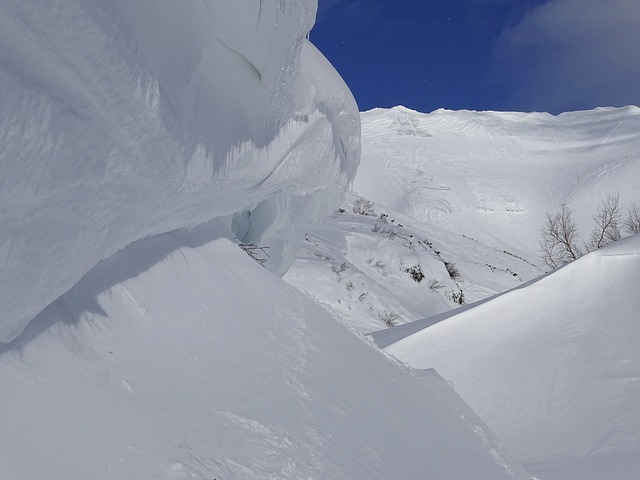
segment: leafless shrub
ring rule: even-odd
[[[445,267],[451,279],[455,281],[456,280],[460,279],[460,275],[459,271],[453,262],[444,262]]]
[[[595,250],[604,246],[621,238],[620,225],[619,193],[608,195],[606,199],[602,201],[596,211],[592,216],[595,226],[592,231],[588,246],[588,250]]]
[[[541,228],[539,244],[543,260],[550,268],[555,269],[582,256],[582,251],[577,245],[577,229],[573,220],[571,209],[564,204],[557,213],[552,214],[547,212],[545,225]]]
[[[444,286],[438,279],[434,278],[433,278],[429,280],[428,285],[430,289],[436,291],[441,289],[445,287]]]
[[[358,300],[362,302],[364,302],[369,293],[367,290],[366,292],[362,292],[358,297]]]
[[[595,223],[588,242],[584,244],[583,250],[577,246],[577,230],[573,220],[571,210],[563,205],[560,210],[554,214],[547,213],[547,221],[541,229],[539,244],[544,262],[553,269],[557,268],[578,258],[583,255],[584,251],[592,251],[622,238],[622,229],[631,234],[640,233],[640,207],[634,202],[627,211],[627,217],[623,222],[619,201],[620,197],[619,193],[608,195],[606,199],[602,201],[591,218]]]
[[[239,244],[240,248],[246,252],[250,257],[259,263],[264,266],[269,256],[266,251],[269,247],[265,246],[261,247],[254,244]]]
[[[346,262],[344,262],[340,265],[337,265],[332,263],[331,267],[331,271],[339,275],[340,274],[347,270],[348,266]]]
[[[395,238],[398,234],[393,228],[388,228],[390,227],[383,228],[381,224],[382,223],[376,222],[372,228],[372,232],[377,233],[383,236],[387,236],[391,238]]]
[[[384,323],[389,327],[396,326],[400,317],[397,313],[392,312],[385,310],[381,311],[383,312],[378,312],[377,317]]]
[[[353,213],[361,215],[374,215],[374,206],[372,202],[362,198],[358,198],[355,202],[352,208]]]
[[[418,283],[419,283],[425,278],[424,274],[420,265],[415,265],[404,269],[405,272],[409,274],[412,279]]]
[[[640,208],[637,203],[633,203],[628,210],[628,214],[624,224],[625,229],[627,233],[632,234],[636,234],[640,233]]]
[[[381,269],[381,270],[385,268],[386,265],[379,260],[378,260],[372,265],[376,268]]]
[[[452,292],[451,297],[451,301],[460,305],[464,305],[465,304],[465,300],[464,293],[461,289],[459,292]]]

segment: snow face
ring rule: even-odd
[[[335,207],[359,160],[359,118],[353,97],[331,66],[305,38],[315,18],[316,1],[240,2],[233,0],[207,0],[203,2],[57,0],[53,2],[7,0],[0,8],[0,238],[0,343],[12,340],[37,313],[66,291],[94,265],[135,240],[181,228],[189,228],[216,217],[227,217],[228,235],[238,235],[232,230],[233,217],[245,215],[242,241],[270,247],[267,267],[282,275],[303,232]]]
[[[0,391],[2,395],[0,449],[2,476],[13,480],[126,479],[207,480],[214,479],[373,479],[524,480],[530,478],[478,418],[434,371],[418,374],[388,358],[366,340],[347,331],[317,305],[252,260],[227,239],[212,240],[204,225],[190,233],[164,234],[137,242],[96,266],[78,284],[39,315],[12,344],[0,347]]]
[[[434,324],[429,319],[376,334],[376,341],[398,358],[417,368],[434,368],[452,382],[456,390],[491,427],[533,474],[551,480],[616,478],[622,480],[635,479],[640,468],[640,404],[639,355],[640,329],[638,323],[640,276],[640,236],[636,235],[604,247],[545,277]]]

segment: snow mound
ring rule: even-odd
[[[361,479],[523,480],[529,478],[486,427],[433,370],[421,375],[392,361],[364,339],[350,333],[313,302],[262,267],[225,238],[211,241],[206,227],[201,227],[186,235],[163,234],[133,244],[99,264],[73,288],[40,314],[15,341],[0,348],[0,389],[2,393],[0,452],[3,478],[15,480],[130,479]]]
[[[537,281],[455,314],[430,326],[436,319],[416,322],[411,332],[411,324],[375,336],[379,344],[388,345],[386,351],[417,368],[434,368],[453,383],[456,390],[497,434],[532,473],[546,479],[635,479],[640,468],[640,330],[638,313],[640,309],[640,236],[636,235],[602,248]]]
[[[205,0],[201,2],[60,0],[53,2],[6,0],[0,8],[0,242],[0,343],[13,339],[34,316],[73,285],[98,262],[136,240],[181,228],[190,228],[216,217],[226,217],[230,232],[238,241],[270,247],[267,267],[283,275],[305,231],[336,206],[359,161],[359,117],[354,99],[340,78],[323,56],[305,39],[315,19],[317,1],[241,2],[234,0]]]

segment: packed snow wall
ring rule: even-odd
[[[162,0],[4,0],[0,6],[0,276],[0,343],[12,340],[37,313],[72,286],[97,263],[137,239],[192,226],[220,217],[240,242],[269,246],[268,268],[282,275],[305,231],[335,207],[356,170],[360,151],[359,118],[355,101],[338,74],[306,38],[315,18],[317,0],[205,0],[197,3]]]

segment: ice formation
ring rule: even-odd
[[[297,239],[336,204],[356,169],[359,157],[359,119],[355,101],[335,70],[305,38],[315,19],[316,1],[282,0],[277,2],[217,0],[199,2],[66,0],[42,1],[5,0],[0,7],[0,311],[0,343],[12,340],[37,313],[65,292],[100,260],[108,257],[135,240],[178,229],[188,229],[214,218],[225,218],[226,235],[239,237],[237,241],[271,247],[267,267],[282,275],[292,259]]]

